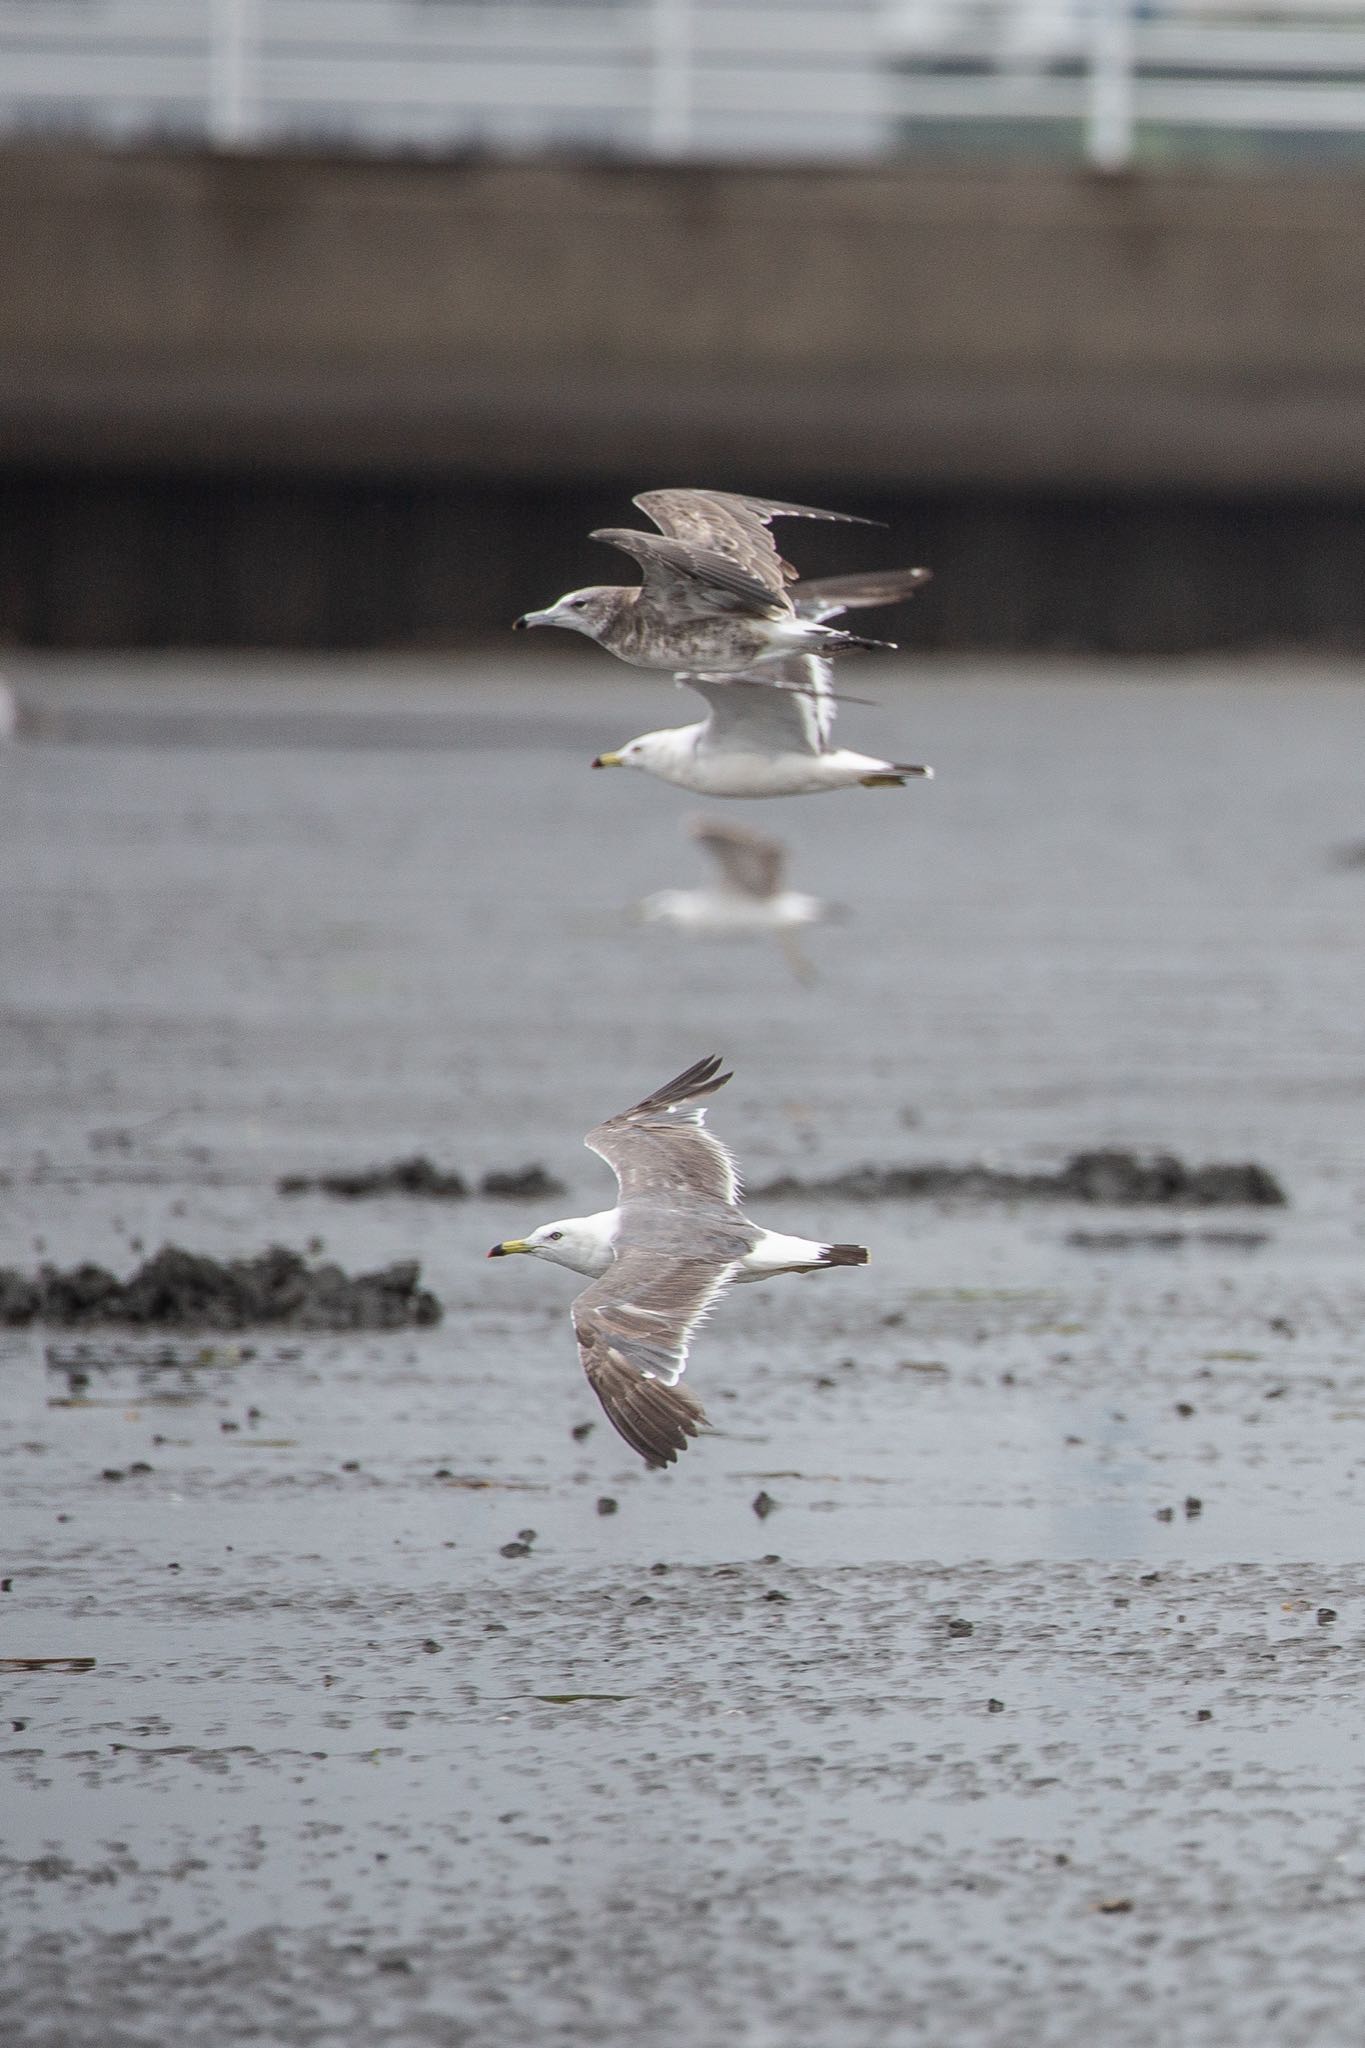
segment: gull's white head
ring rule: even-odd
[[[491,1257],[525,1254],[558,1264],[576,1272],[598,1277],[612,1264],[614,1256],[608,1226],[611,1211],[603,1215],[559,1220],[544,1224],[524,1238],[507,1240],[494,1245],[486,1256]]]
[[[665,776],[690,749],[691,729],[677,728],[648,733],[631,740],[618,749],[600,754],[590,763],[594,768],[629,767]]]
[[[539,626],[554,626],[576,631],[595,641],[599,640],[617,615],[623,598],[633,601],[634,593],[621,586],[595,586],[568,593],[549,608],[524,614],[513,623],[516,630]]]

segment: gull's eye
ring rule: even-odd
[[[563,1236],[563,1232],[559,1230],[555,1230],[547,1234],[547,1242],[553,1242],[560,1241]]]

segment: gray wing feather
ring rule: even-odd
[[[720,747],[747,745],[759,753],[796,752],[819,754],[827,750],[834,719],[834,702],[829,661],[817,655],[792,655],[764,664],[761,669],[722,679],[681,674],[677,680],[703,697],[711,707],[711,739]]]
[[[689,828],[696,841],[717,863],[727,883],[734,889],[755,899],[766,900],[774,896],[780,887],[787,851],[780,841],[741,826],[705,817],[693,820]]]
[[[741,1185],[738,1168],[726,1145],[704,1128],[704,1099],[732,1078],[719,1072],[721,1060],[713,1055],[691,1067],[645,1099],[589,1132],[584,1143],[611,1166],[618,1180],[622,1209],[635,1202],[655,1205],[669,1196],[687,1203],[708,1202],[730,1208],[737,1203]]]
[[[612,1425],[650,1467],[670,1464],[707,1421],[699,1401],[677,1383],[686,1365],[691,1335],[733,1275],[735,1261],[678,1257],[664,1260],[653,1250],[626,1249],[619,1253],[610,1271],[577,1297],[572,1304],[572,1318],[585,1374]]]
[[[727,492],[672,488],[641,493],[633,501],[666,535],[726,555],[785,603],[785,583],[795,580],[796,571],[780,557],[768,528],[773,517],[813,519],[843,523],[872,523],[847,514]]]
[[[797,615],[821,623],[851,610],[893,605],[908,599],[933,577],[928,568],[914,568],[860,573],[805,581],[789,594]]]
[[[694,545],[671,536],[650,534],[629,529],[598,529],[589,537],[625,552],[641,565],[645,595],[662,601],[671,612],[703,616],[720,610],[767,618],[789,617],[791,608],[779,577],[776,587],[718,548]]]

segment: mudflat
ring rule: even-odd
[[[634,898],[700,877],[681,792],[586,764],[633,733],[694,715],[668,685],[549,655],[513,664],[16,660],[23,730],[0,754],[0,1267],[101,1265],[125,1279],[164,1243],[231,1261],[280,1245],[360,1274],[417,1261],[443,1320],[385,1331],[21,1329],[0,1333],[0,2010],[21,2048],[223,2042],[820,2044],[1354,2043],[1363,1986],[1360,1692],[1365,1634],[1365,872],[1340,855],[1365,835],[1365,685],[1344,666],[859,666],[848,741],[933,761],[933,784],[727,809],[789,840],[793,882],[848,907],[804,942],[819,978],[799,983],[776,946],[684,940],[629,922]],[[711,1114],[755,1183],[802,1184],[753,1208],[772,1227],[869,1245],[871,1265],[735,1292],[698,1337],[689,1374],[715,1426],[669,1473],[646,1473],[602,1419],[576,1365],[567,1273],[483,1256],[492,1242],[611,1199],[584,1130],[712,1049],[736,1069]],[[1263,1167],[1284,1207],[841,1195],[859,1170],[962,1164],[1045,1178],[1104,1148]],[[340,1199],[313,1182],[423,1155],[470,1192]],[[568,1193],[498,1197],[534,1164]]]

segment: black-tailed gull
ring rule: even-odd
[[[710,708],[707,717],[695,724],[649,732],[594,758],[593,767],[632,767],[703,796],[757,798],[809,794],[855,786],[902,786],[907,777],[932,777],[933,768],[920,764],[890,761],[830,745],[835,710],[830,664],[818,656],[792,656],[747,675],[723,678],[683,674],[676,681],[700,695]]]
[[[704,1099],[731,1079],[715,1056],[703,1059],[640,1102],[589,1132],[584,1143],[610,1165],[618,1181],[617,1207],[596,1214],[547,1223],[525,1237],[492,1246],[489,1257],[526,1253],[593,1277],[593,1283],[573,1300],[571,1314],[584,1370],[612,1425],[651,1468],[670,1465],[707,1420],[697,1399],[680,1385],[693,1332],[731,1283],[868,1262],[865,1246],[823,1244],[764,1230],[741,1213],[739,1171],[727,1147],[704,1127]]]
[[[632,501],[661,529],[657,534],[627,529],[599,529],[591,537],[627,552],[640,564],[644,580],[637,586],[596,586],[570,592],[549,608],[524,614],[516,627],[556,626],[583,633],[625,662],[643,668],[731,675],[791,653],[889,646],[826,625],[821,617],[799,609],[788,589],[798,573],[780,557],[768,527],[775,517],[868,524],[852,515],[723,492],[665,488],[641,494]]]

